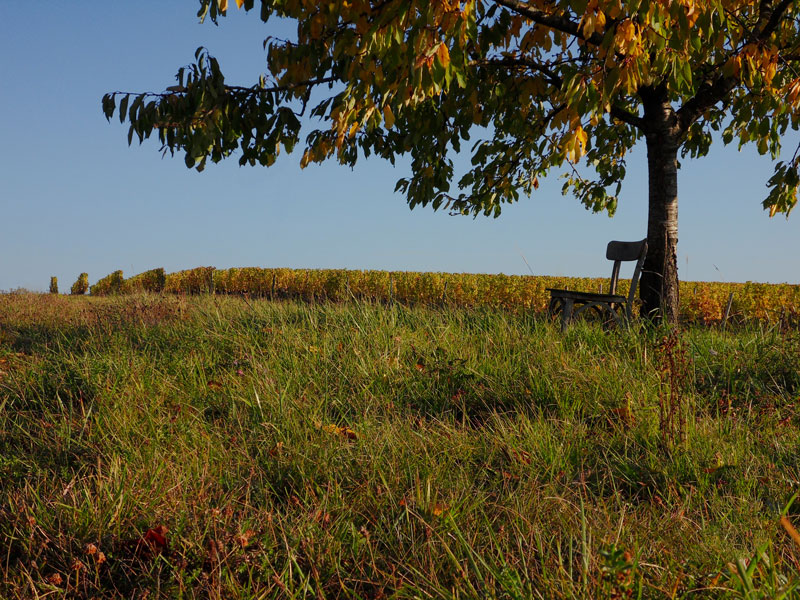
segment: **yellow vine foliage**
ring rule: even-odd
[[[240,295],[257,298],[294,298],[309,301],[334,301],[361,300],[381,302],[397,302],[410,305],[485,307],[540,313],[546,311],[549,300],[548,287],[596,292],[608,291],[608,279],[594,278],[390,271],[330,269],[323,270],[248,267],[217,270],[212,267],[200,267],[165,275],[162,269],[154,269],[125,280],[120,270],[100,280],[92,289],[92,294],[119,294],[147,291],[155,293],[193,294],[208,293]],[[800,319],[800,284],[680,282],[681,316],[687,322],[709,325],[719,323],[730,299],[729,319],[736,321],[776,321],[784,319],[794,322]],[[627,295],[630,281],[620,280],[618,294]]]

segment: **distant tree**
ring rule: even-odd
[[[499,215],[502,204],[531,193],[552,169],[566,169],[564,192],[572,192],[589,210],[614,213],[626,169],[626,154],[643,137],[647,148],[649,186],[648,253],[640,294],[646,312],[675,321],[678,309],[677,239],[678,157],[705,156],[718,130],[724,143],[752,144],[777,161],[784,132],[800,125],[800,4],[791,0],[335,0],[328,2],[261,0],[259,13],[264,23],[280,18],[296,21],[296,39],[266,38],[267,73],[252,87],[227,85],[217,60],[200,47],[194,64],[177,70],[177,84],[160,93],[110,93],[102,99],[104,113],[130,122],[128,141],[145,139],[156,131],[164,152],[184,151],[187,166],[202,170],[208,158],[215,162],[237,152],[240,165],[273,165],[282,147],[289,152],[301,141],[302,117],[308,117],[301,166],[331,158],[353,166],[360,155],[375,154],[393,163],[399,155],[410,155],[411,175],[396,182],[411,207],[421,204],[467,214]],[[770,215],[789,212],[797,202],[798,151],[788,161],[776,163],[764,204]],[[216,21],[228,9],[228,0],[200,0],[199,17]],[[471,137],[472,168],[455,174],[453,157]],[[236,0],[239,7],[252,10],[255,0]]]
[[[54,276],[50,278],[50,282],[49,291],[52,294],[57,294],[59,293],[58,286],[58,282],[57,277]]]
[[[71,287],[70,294],[75,295],[83,295],[88,291],[89,287],[88,274],[86,273],[81,273],[75,283]]]

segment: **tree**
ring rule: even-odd
[[[291,152],[308,126],[300,166],[333,158],[348,166],[373,153],[394,163],[397,156],[410,155],[411,174],[396,183],[412,208],[419,204],[466,214],[499,215],[502,205],[536,190],[540,178],[554,169],[566,169],[564,193],[572,192],[589,210],[614,212],[625,172],[627,152],[643,137],[647,146],[649,184],[648,253],[640,286],[645,312],[674,322],[678,309],[677,240],[678,156],[696,158],[706,155],[718,131],[724,143],[754,144],[777,161],[784,131],[800,126],[800,4],[789,0],[369,0],[261,0],[261,20],[292,19],[297,23],[296,40],[265,39],[268,72],[249,88],[227,84],[217,60],[200,47],[194,64],[178,69],[177,84],[160,93],[110,93],[103,97],[104,114],[130,123],[128,142],[157,133],[164,152],[184,151],[187,166],[202,170],[209,157],[214,163],[237,152],[240,165],[272,165],[281,149]],[[763,204],[770,214],[787,213],[797,204],[798,150],[788,162],[777,162]],[[228,0],[200,0],[199,18],[216,22],[228,10]],[[472,168],[457,175],[452,158],[473,135],[479,139],[471,145]],[[239,8],[254,9],[254,0],[235,0]]]

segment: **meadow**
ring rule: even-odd
[[[799,598],[800,580],[800,464],[800,333],[781,320],[754,321],[724,329],[707,325],[610,331],[580,322],[563,334],[538,311],[479,306],[409,304],[359,299],[323,302],[225,295],[135,294],[93,297],[17,293],[0,295],[0,598],[20,598]]]

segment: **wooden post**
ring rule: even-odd
[[[725,330],[727,322],[730,312],[732,305],[734,293],[732,291],[729,296],[724,314],[722,325],[722,329]]]
[[[270,295],[270,300],[274,300],[275,290],[276,279],[276,275],[277,274],[273,273],[272,280]]]

